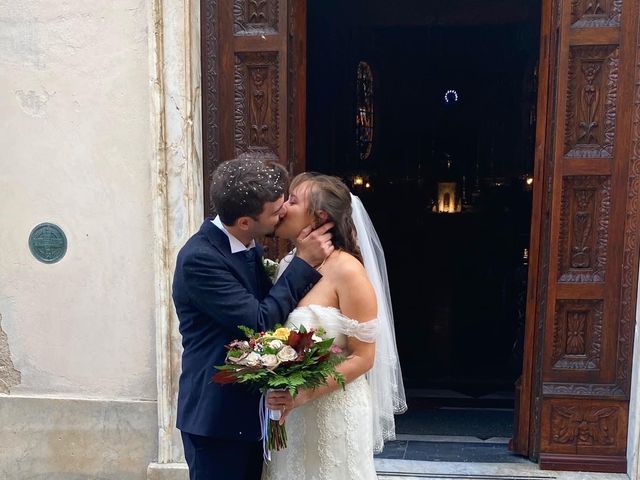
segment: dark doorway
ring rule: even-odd
[[[393,302],[398,345],[410,407],[484,408],[513,409],[514,382],[521,373],[531,208],[540,3],[528,1],[439,1],[407,0],[391,4],[383,0],[324,0],[308,2],[308,79],[307,168],[342,176],[363,200],[375,224],[385,248]],[[357,74],[359,62],[367,62],[372,74],[373,138],[368,158],[356,141],[356,115],[359,103]]]

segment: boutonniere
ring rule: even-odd
[[[278,271],[279,264],[269,258],[263,257],[262,262],[263,267],[266,273],[271,280],[271,281],[275,283],[276,276]]]

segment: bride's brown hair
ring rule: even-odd
[[[335,227],[331,229],[333,246],[337,249],[342,250],[354,256],[362,263],[362,255],[357,243],[357,236],[352,217],[351,195],[349,189],[339,178],[314,172],[305,172],[295,176],[290,185],[290,192],[304,183],[308,183],[307,197],[308,211],[314,218],[316,227],[328,221],[335,222]],[[319,214],[326,211],[327,218],[323,219]]]

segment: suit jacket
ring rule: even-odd
[[[177,413],[177,428],[188,433],[225,439],[258,440],[260,436],[258,413],[259,393],[250,391],[248,387],[234,384],[222,385],[209,381],[217,371],[214,366],[223,364],[226,356],[225,344],[244,337],[237,325],[244,325],[256,331],[264,331],[271,328],[277,323],[283,323],[302,298],[322,276],[306,262],[296,257],[273,287],[261,263],[262,247],[256,246],[255,270],[257,279],[252,280],[249,266],[244,252],[231,253],[228,237],[207,218],[197,233],[189,239],[178,255],[173,284],[173,298],[178,318],[183,347],[182,368],[179,385]]]

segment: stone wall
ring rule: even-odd
[[[43,0],[24,2],[0,0],[0,144],[3,150],[0,159],[0,433],[0,478],[86,478],[141,479],[157,454],[157,402],[155,334],[154,243],[149,72],[148,1],[132,0],[50,2]],[[64,230],[68,243],[67,255],[56,264],[39,263],[29,252],[28,237],[33,227],[42,222],[56,223]]]

